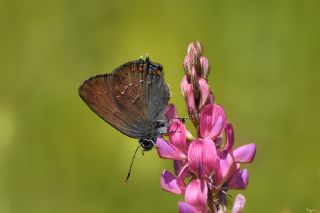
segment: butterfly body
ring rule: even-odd
[[[150,150],[154,145],[156,138],[167,132],[167,123],[164,117],[164,114],[169,101],[170,95],[168,87],[164,81],[162,67],[160,64],[151,62],[148,57],[146,60],[141,59],[136,61],[132,61],[122,65],[109,74],[102,74],[94,76],[83,82],[79,89],[79,95],[88,106],[94,112],[105,121],[118,130],[129,137],[138,139],[143,150]]]

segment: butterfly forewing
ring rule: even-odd
[[[143,84],[145,72],[143,72],[144,63],[137,61],[133,62],[130,62],[123,66],[124,67],[113,72],[114,84],[114,92],[116,99],[118,105],[126,115],[126,119],[134,125],[142,129],[144,124],[150,120],[147,115],[146,106],[146,89]]]
[[[128,115],[128,119],[145,132],[145,135],[141,138],[149,138],[152,136],[156,135],[157,129],[154,124],[159,120],[164,120],[164,112],[169,100],[169,90],[164,82],[161,65],[146,61],[138,60],[140,61],[130,62],[126,68],[116,70],[114,73],[114,81],[117,100],[119,106],[130,106]]]

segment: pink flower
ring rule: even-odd
[[[187,106],[188,113],[197,131],[197,138],[190,139],[187,135],[190,135],[184,123],[179,119],[176,111],[174,105],[169,105],[166,113],[166,117],[170,122],[168,129],[168,142],[162,138],[158,138],[156,142],[158,153],[161,158],[173,160],[174,164],[174,175],[165,169],[161,175],[160,182],[161,188],[168,192],[184,196],[185,202],[178,202],[179,212],[184,213],[219,212],[226,212],[227,201],[226,196],[229,189],[244,189],[248,186],[249,174],[247,169],[241,169],[241,164],[251,163],[255,157],[256,149],[256,145],[252,143],[233,149],[234,143],[234,132],[232,124],[227,121],[225,112],[223,107],[214,103],[214,96],[207,82],[210,67],[207,59],[202,54],[202,49],[199,42],[194,42],[188,46],[188,54],[185,58],[184,63],[185,75],[181,83],[181,90]],[[239,213],[244,209],[245,199],[243,195],[237,195],[232,212],[233,213]]]

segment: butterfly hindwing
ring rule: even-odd
[[[93,111],[104,120],[124,134],[130,137],[136,138],[140,138],[143,133],[133,126],[132,123],[128,122],[125,116],[122,112],[123,110],[119,108],[116,101],[114,97],[113,88],[113,76],[110,74],[103,75],[98,75],[90,78],[83,83],[79,88],[79,93],[81,97],[84,101],[89,107]]]

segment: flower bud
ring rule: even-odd
[[[206,79],[207,81],[208,79],[208,78],[210,67],[208,61],[208,59],[207,58],[202,56],[201,58],[200,56],[200,64],[202,72],[202,77]]]
[[[188,82],[190,83],[191,76],[192,70],[192,59],[188,56],[186,56],[184,60],[183,66],[185,71],[185,73],[187,77]]]
[[[196,57],[200,57],[202,54],[202,47],[199,41],[195,41],[191,43],[188,47],[187,54],[193,58]]]

